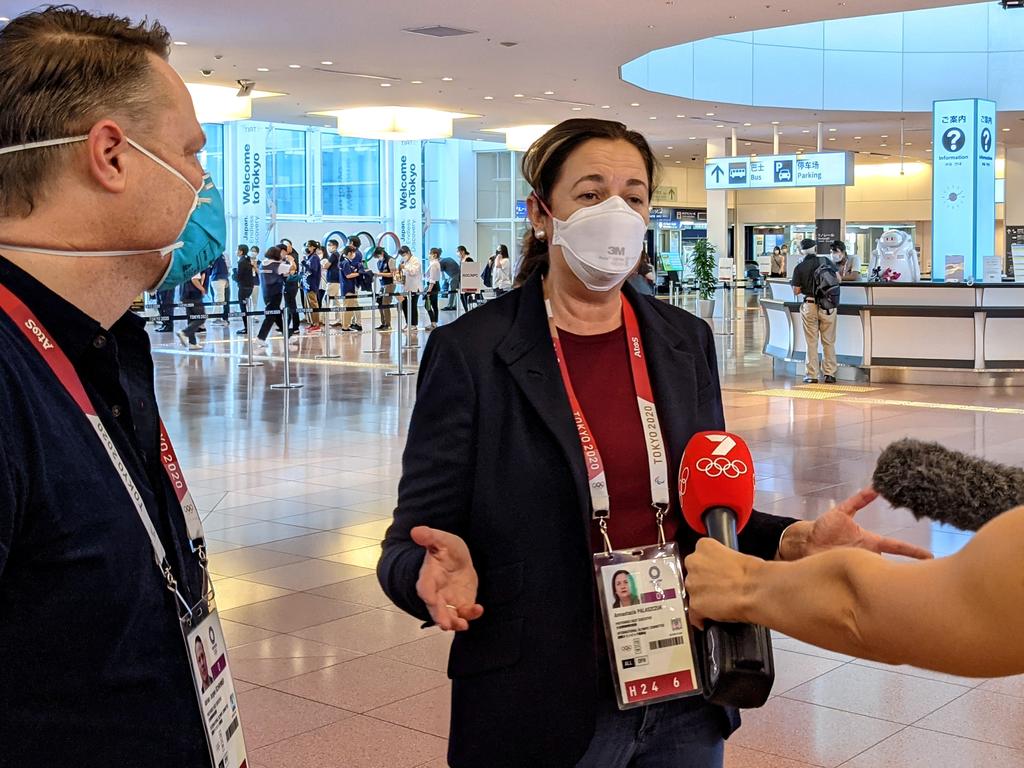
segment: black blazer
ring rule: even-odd
[[[433,332],[422,359],[393,524],[387,534],[377,573],[384,590],[398,606],[427,622],[431,619],[415,588],[424,553],[408,536],[412,526],[427,525],[465,538],[480,578],[479,601],[486,613],[467,630],[455,636],[447,673],[454,680],[449,761],[456,768],[572,768],[584,753],[594,733],[599,667],[609,662],[595,651],[596,591],[592,567],[590,502],[583,457],[550,339],[540,276],[535,274],[524,286]],[[651,297],[641,297],[627,285],[623,294],[636,307],[662,427],[674,466],[678,466],[687,440],[698,431],[725,428],[713,335],[706,322]],[[775,556],[782,531],[792,520],[755,513],[740,538],[743,551],[768,559]],[[697,537],[683,524],[678,539],[683,555],[692,553]],[[722,709],[724,736],[740,725],[737,711]]]

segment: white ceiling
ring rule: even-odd
[[[957,4],[946,0],[737,0],[723,3],[688,0],[526,0],[498,3],[493,0],[373,0],[364,4],[348,0],[332,7],[321,0],[254,1],[230,0],[179,0],[175,3],[125,1],[82,3],[100,11],[158,18],[184,46],[174,47],[171,62],[186,80],[230,84],[241,78],[256,80],[258,89],[285,92],[284,97],[254,101],[254,119],[322,125],[330,121],[308,113],[351,106],[396,104],[433,107],[482,116],[457,121],[457,137],[495,139],[481,129],[589,116],[619,119],[649,136],[665,163],[702,164],[706,138],[724,137],[737,127],[740,153],[771,152],[772,121],[780,121],[783,151],[814,149],[817,121],[837,129],[826,149],[852,149],[899,157],[899,114],[802,111],[715,105],[646,92],[619,80],[618,66],[652,49],[722,34],[826,19]],[[929,117],[907,114],[907,156],[925,158],[929,140]],[[404,28],[443,25],[476,31],[464,37],[436,38],[410,34]],[[1024,143],[1024,126],[1018,115],[1000,114],[1000,122],[1014,129],[999,138]],[[11,17],[36,5],[35,0],[0,0],[0,15]],[[381,87],[378,81],[323,72],[319,68],[397,78],[390,87]]]

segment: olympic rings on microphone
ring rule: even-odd
[[[741,459],[731,460],[724,457],[717,457],[713,459],[707,458],[699,459],[696,464],[696,469],[702,472],[711,478],[717,478],[723,476],[730,479],[736,479],[748,473],[748,467]]]
[[[688,484],[690,473],[689,467],[683,467],[679,479],[679,491],[681,496],[685,496]]]

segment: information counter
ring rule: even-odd
[[[890,283],[844,282],[837,326],[836,350],[842,378],[897,383],[944,384],[966,386],[1024,386],[1024,285],[1011,283],[995,284]],[[764,353],[775,358],[777,368],[802,375],[806,349],[800,310],[802,302],[786,279],[771,279],[761,305],[765,329]]]

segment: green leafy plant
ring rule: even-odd
[[[693,261],[694,284],[700,299],[705,300],[711,300],[714,296],[718,285],[717,272],[716,246],[706,239],[700,239],[694,244]]]

